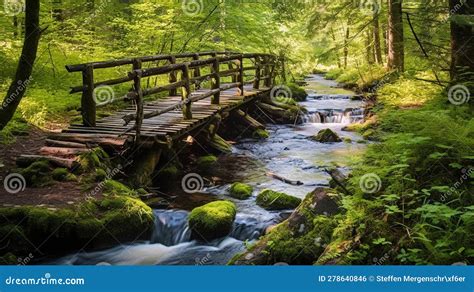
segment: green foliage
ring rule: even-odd
[[[266,189],[259,193],[256,200],[256,203],[263,208],[269,210],[276,210],[293,209],[297,207],[301,203],[301,199],[288,195],[284,193],[272,191],[273,190]]]
[[[235,182],[237,183],[233,183],[230,188],[230,195],[235,198],[243,200],[247,199],[252,195],[253,191],[253,187],[249,185],[243,183]]]
[[[215,201],[217,202],[212,202],[200,207],[193,209],[188,218],[190,228],[193,233],[193,237],[199,239],[210,240],[222,237],[228,234],[231,230],[236,214],[236,206],[232,202],[226,201]]]

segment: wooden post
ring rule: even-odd
[[[266,56],[264,58],[264,77],[266,78],[264,81],[264,86],[268,88],[270,87],[270,82],[271,84],[270,77],[271,79],[270,62],[270,57]]]
[[[169,74],[169,81],[170,85],[172,83],[178,82],[177,81],[176,71],[174,71]],[[176,96],[177,94],[177,89],[172,89],[169,91],[169,95],[172,96]],[[175,56],[171,56],[169,60],[170,64],[176,64],[176,58]]]
[[[255,89],[259,89],[260,87],[261,68],[261,64],[260,57],[256,56],[258,57],[255,57],[256,72],[255,77],[253,88]]]
[[[200,71],[200,67],[196,67],[194,70],[193,75],[193,77],[200,77],[201,75]],[[199,54],[195,54],[192,59],[196,61],[200,59]],[[196,87],[194,88],[199,89],[201,88],[200,83],[196,83]]]
[[[211,84],[211,89],[220,89],[220,78],[219,74],[220,70],[220,64],[218,60],[216,59],[213,63],[212,68],[212,72],[213,76]],[[211,99],[211,104],[219,104],[220,102],[220,92],[219,90]]]
[[[182,107],[183,115],[184,119],[192,119],[192,104],[187,100],[190,98],[191,92],[190,83],[189,72],[189,68],[187,64],[183,67],[182,74],[182,80],[185,83],[181,90],[182,94],[182,100],[183,104]]]
[[[281,76],[282,80],[286,85],[287,80],[286,75],[286,71],[285,56],[282,52],[280,55],[281,69]]]
[[[140,74],[136,74],[134,78],[134,90],[136,94],[136,119],[135,123],[136,131],[135,143],[138,144],[140,141],[140,134],[143,121],[144,112],[143,97],[143,93],[141,87],[141,76]],[[136,70],[140,70],[142,67],[142,63],[140,59],[135,59],[133,62],[133,69]]]
[[[275,72],[276,68],[276,60],[273,56],[272,58],[271,56],[270,77],[268,80],[268,87],[271,88],[273,87],[274,81],[276,76]]]
[[[239,58],[238,63],[239,61],[239,71],[237,83],[238,82],[240,83],[239,87],[240,95],[243,96],[244,96],[244,70],[243,55],[240,55]]]
[[[83,120],[83,125],[89,127],[94,127],[96,124],[96,102],[94,98],[94,80],[93,69],[94,69],[92,65],[87,65],[83,71],[83,92],[81,100],[81,113]]]

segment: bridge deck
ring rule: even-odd
[[[254,99],[261,93],[270,90],[267,88],[255,89],[250,85],[245,87],[243,96],[238,95],[237,89],[231,89],[221,92],[219,105],[211,105],[209,99],[204,99],[192,104],[193,119],[185,120],[180,109],[170,112],[148,119],[143,120],[143,124],[141,128],[141,136],[146,140],[150,138],[155,139],[161,139],[165,140],[167,138],[176,139],[197,128],[211,119],[221,112],[231,110],[238,107],[243,104]],[[117,112],[107,117],[98,120],[95,127],[88,127],[81,125],[71,125],[68,129],[64,130],[59,135],[55,135],[55,139],[62,140],[60,136],[68,137],[75,135],[82,138],[81,143],[92,144],[100,138],[106,138],[111,139],[135,136],[135,131],[124,132],[134,126],[134,120],[125,126],[122,117],[128,114],[133,114],[137,111],[133,105],[125,109]],[[147,102],[144,106],[145,113],[164,109],[175,104],[181,100],[181,96],[171,96],[151,102]],[[194,91],[193,94],[200,94],[208,92],[208,88]]]

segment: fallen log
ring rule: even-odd
[[[240,110],[235,111],[235,115],[239,117],[244,123],[254,129],[265,129],[265,126],[246,113],[243,111],[239,109]]]
[[[57,147],[77,148],[83,148],[85,149],[89,147],[85,144],[81,143],[62,141],[49,139],[46,139],[45,142],[46,146]]]
[[[121,147],[126,143],[127,139],[125,138],[120,138],[115,135],[99,134],[101,135],[87,134],[80,134],[62,133],[60,134],[52,135],[47,138],[49,139],[69,142],[89,144],[97,144],[100,146],[104,146]]]
[[[271,172],[267,172],[266,175],[268,176],[276,179],[291,185],[303,185],[304,183],[300,181],[289,180],[289,179],[283,177]]]
[[[51,164],[55,166],[62,167],[70,169],[75,169],[80,166],[79,162],[78,162],[74,159],[69,159],[50,156],[34,155],[22,155],[18,157],[17,156],[16,162],[17,166],[24,168],[27,167],[35,162],[40,161],[47,161]]]
[[[91,151],[91,149],[83,148],[73,148],[53,147],[46,146],[41,148],[39,152],[44,155],[49,155],[53,156],[57,155],[66,156],[73,155],[77,155],[89,152]]]

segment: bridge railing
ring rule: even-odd
[[[206,98],[211,97],[211,104],[219,105],[221,92],[233,88],[238,88],[237,92],[241,95],[245,94],[244,85],[253,84],[253,89],[260,89],[263,83],[264,87],[270,88],[276,76],[277,67],[281,60],[270,54],[243,54],[232,52],[203,52],[172,55],[162,55],[150,56],[66,66],[68,72],[82,72],[83,85],[71,88],[71,93],[82,92],[81,107],[84,126],[96,126],[96,107],[109,104],[117,100],[133,100],[136,105],[136,113],[123,116],[126,125],[135,120],[135,125],[128,130],[135,130],[138,138],[143,120],[158,116],[178,109],[182,110],[184,119],[192,119],[192,103]],[[166,108],[152,112],[144,113],[144,97],[168,91],[170,96],[177,96],[178,89],[181,89],[181,101]],[[110,100],[104,103],[98,103],[95,94],[95,90],[104,86],[113,86],[133,81],[133,86],[124,96]],[[102,81],[95,81],[94,70],[118,67],[131,64],[132,69],[126,76]],[[168,81],[161,85],[152,87],[143,84],[143,80],[168,74]],[[211,81],[210,89],[206,91],[200,90],[202,82]],[[231,77],[232,83],[222,83],[222,78]],[[209,74],[201,74],[204,68],[210,68]],[[221,65],[227,65],[227,70],[221,70]],[[159,65],[159,61],[166,61],[166,65]],[[189,59],[182,62],[177,61],[182,59]],[[194,94],[192,90],[193,85],[195,89]],[[143,65],[148,62],[148,67]],[[178,72],[180,76],[178,81]]]

